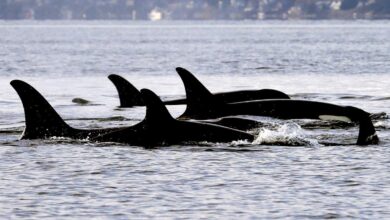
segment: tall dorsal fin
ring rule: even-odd
[[[146,115],[144,121],[146,121],[150,123],[156,123],[163,122],[172,121],[174,120],[170,113],[161,100],[155,93],[150,90],[146,89],[141,89],[141,95],[145,103],[146,107]]]
[[[214,95],[189,71],[181,67],[177,67],[176,70],[183,82],[185,87],[187,98],[188,99],[199,99],[199,97],[210,98]]]
[[[144,103],[141,94],[137,88],[135,87],[128,81],[119,75],[112,74],[108,76],[108,77],[115,86],[118,92],[119,97],[120,101],[120,107],[144,106]]]
[[[73,128],[66,124],[65,122],[58,114],[42,95],[30,85],[23,81],[19,80],[14,80],[10,83],[18,94],[22,102],[24,108],[25,116],[25,120],[26,126],[21,139],[30,139],[45,138],[55,136],[59,137],[64,136],[69,136],[73,132]]]
[[[220,105],[224,103],[215,97],[194,75],[187,70],[177,66],[176,70],[183,82],[185,87],[186,94],[186,98],[187,106],[185,111],[179,118],[183,119],[194,118],[198,119],[209,118],[210,114]],[[207,117],[204,115],[207,114]]]

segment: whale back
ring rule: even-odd
[[[187,104],[185,112],[178,119],[190,119],[194,118],[199,119],[206,119],[211,118],[215,113],[220,111],[218,109],[222,107],[225,103],[220,99],[219,99],[212,94],[194,75],[184,68],[178,67],[176,70],[182,80],[185,87],[186,96]]]

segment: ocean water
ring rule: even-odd
[[[133,125],[143,119],[145,108],[118,109],[119,101],[114,87],[106,77],[112,73],[122,75],[139,88],[149,88],[165,99],[184,97],[184,88],[174,68],[180,66],[189,69],[213,92],[268,88],[278,89],[297,99],[320,101],[343,105],[352,105],[373,113],[390,113],[390,21],[351,21],[185,22],[64,21],[0,21],[0,219],[42,219],[106,218],[121,219],[149,218],[230,219],[286,219],[339,218],[380,219],[390,218],[390,124],[387,115],[374,121],[380,141],[379,145],[355,146],[358,128],[301,128],[308,120],[280,120],[258,117],[249,117],[273,125],[253,130],[258,138],[254,143],[200,143],[196,145],[177,145],[152,149],[118,144],[93,143],[63,139],[43,140],[18,140],[24,128],[24,112],[18,96],[9,84],[12,79],[23,79],[41,92],[68,123],[77,128],[101,128]],[[185,106],[168,107],[173,116],[178,116],[184,111]],[[92,104],[80,105],[72,102],[73,97],[87,99]],[[322,141],[337,143],[331,146],[322,145]]]

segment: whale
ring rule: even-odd
[[[117,89],[119,95],[120,103],[120,107],[125,107],[144,106],[145,104],[142,98],[139,90],[135,87],[127,80],[120,76],[115,74],[108,75],[108,77],[113,83]],[[230,102],[236,100],[247,100],[251,98],[262,99],[274,97],[279,98],[284,98],[288,99],[289,96],[281,92],[274,90],[266,89],[261,90],[254,90],[240,91],[220,93],[212,94],[218,99],[222,98],[226,102]],[[222,117],[222,118],[211,120],[206,120],[200,121],[204,123],[215,124],[236,129],[245,131],[260,127],[261,123],[257,121],[248,119],[233,117]],[[191,82],[187,83],[188,87],[191,91],[197,91],[200,95],[209,90],[194,76],[188,71],[183,68],[178,67],[176,71],[185,71],[193,76]],[[178,100],[162,101],[166,105],[173,105],[186,104],[186,99],[176,99]]]
[[[237,140],[254,141],[254,136],[239,130],[229,128],[217,125],[213,125],[199,122],[181,121],[173,118],[168,111],[164,104],[158,96],[150,90],[146,89],[141,89],[141,94],[146,106],[146,114],[145,119],[138,124],[128,128],[100,135],[91,139],[93,141],[123,143],[133,145],[144,145],[148,146],[163,145],[170,145],[188,142],[231,142]]]
[[[125,108],[137,106],[145,106],[143,99],[142,99],[140,91],[132,84],[124,78],[122,76],[114,74],[109,74],[108,79],[113,83],[117,90],[120,102],[120,106],[118,107]]]
[[[255,100],[266,99],[289,99],[290,97],[286,94],[280,91],[271,89],[262,89],[260,90],[246,90],[226,92],[218,93],[214,93],[213,96],[217,99],[227,103]],[[120,103],[120,107],[126,108],[128,107],[143,106],[145,105],[141,97],[140,91],[133,85],[128,81],[122,77],[116,74],[112,74],[107,76],[116,88],[119,96]],[[187,70],[181,67],[177,67],[176,70],[178,72],[185,72],[192,75],[191,81],[186,84],[187,88],[199,92],[199,96],[204,92],[201,90],[207,90],[207,88],[191,73]],[[177,99],[173,100],[167,100],[162,103],[169,105],[176,105],[187,104],[186,99]]]
[[[274,99],[250,101],[227,103],[215,97],[211,92],[204,88],[201,89],[202,93],[192,87],[187,85],[192,83],[194,76],[188,72],[184,71],[177,71],[184,84],[186,89],[186,98],[187,102],[186,109],[182,115],[177,118],[182,120],[191,119],[203,120],[230,116],[245,115],[262,116],[283,119],[309,119],[326,120],[330,121],[334,120],[338,121],[351,122],[359,124],[359,133],[356,145],[378,144],[379,140],[370,117],[370,113],[358,108],[351,106],[342,106],[329,103],[303,100],[279,99]]]
[[[13,80],[10,84],[17,92],[22,102],[24,110],[26,126],[20,138],[23,139],[47,139],[55,137],[62,137],[74,139],[99,141],[110,141],[143,146],[162,145],[174,143],[198,141],[219,142],[230,142],[236,140],[247,140],[251,141],[254,139],[253,135],[243,132],[243,131],[209,123],[195,122],[183,122],[172,118],[168,111],[160,99],[151,90],[141,90],[142,97],[146,102],[146,112],[145,119],[136,125],[125,127],[98,129],[80,129],[69,126],[60,116],[44,97],[34,88],[26,82],[19,80]],[[168,133],[165,131],[171,131],[174,130],[174,133]]]
[[[87,139],[107,132],[111,132],[120,128],[94,129],[79,129],[69,126],[60,116],[44,97],[33,87],[24,81],[18,80],[12,80],[10,83],[20,97],[23,106],[25,117],[25,128],[20,138],[21,139],[46,139],[54,137],[63,137],[75,139]]]
[[[224,118],[212,121],[209,120],[205,122],[181,121],[176,119],[172,119],[161,100],[151,91],[145,90],[144,100],[150,100],[146,107],[147,113],[143,121],[133,126],[125,127],[102,129],[79,129],[71,127],[67,124],[64,121],[41,94],[28,84],[19,80],[13,80],[11,84],[17,92],[21,99],[25,113],[26,122],[26,126],[20,139],[43,139],[55,137],[66,137],[76,139],[82,139],[100,141],[114,141],[122,143],[144,145],[177,143],[183,141],[214,141],[221,142],[237,138],[247,140],[253,140],[253,136],[240,130],[261,126],[261,123],[245,119],[235,118]],[[371,121],[368,117],[368,113],[354,107],[346,107],[323,103],[295,100],[269,100],[264,102],[262,107],[269,110],[263,111],[260,115],[275,117],[286,119],[295,118],[305,118],[331,120],[337,120],[349,122],[356,122],[360,123],[359,135],[357,145],[375,144],[379,141]],[[201,118],[212,118],[218,115],[233,115],[246,114],[259,115],[259,113],[246,110],[244,114],[243,109],[256,107],[256,102],[242,102],[244,103],[229,103],[225,105],[235,105],[239,106],[241,110],[235,109],[228,106],[223,106],[223,111],[220,109],[218,114],[210,114],[217,109],[209,109],[210,116]],[[126,131],[136,136],[135,134],[143,134],[143,138],[130,139]],[[171,127],[175,128],[173,133],[179,134],[182,138],[175,139],[172,133],[165,133],[171,131]],[[156,135],[156,139],[146,140],[146,134],[152,135]],[[140,131],[144,128],[149,128],[156,132],[144,131]],[[238,128],[239,130],[225,127],[225,125]],[[298,110],[303,107],[309,109],[304,111]],[[165,124],[168,126],[161,129],[161,124]],[[286,115],[286,109],[293,112]],[[224,126],[210,124],[210,123],[223,124]],[[192,132],[197,133],[191,136]],[[207,134],[202,134],[203,130]],[[246,103],[250,106],[244,106]]]
[[[24,81],[18,80],[13,80],[10,84],[17,92],[22,102],[24,108],[26,121],[27,126],[22,136],[22,138],[38,137],[53,136],[84,138],[90,136],[94,136],[105,132],[109,132],[120,128],[89,130],[76,129],[69,127],[44,97],[33,87]],[[207,120],[200,120],[200,122],[219,125],[240,130],[248,130],[261,126],[259,122],[253,120],[234,117],[224,117],[219,119]]]

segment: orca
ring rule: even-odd
[[[112,74],[107,77],[113,82],[118,92],[120,101],[120,107],[146,106],[141,96],[141,92],[137,89],[128,81],[119,75]],[[238,100],[242,99],[246,100],[250,98],[249,95],[253,94],[255,98],[256,97],[261,99],[269,97],[289,98],[287,94],[274,90],[262,89],[264,90],[252,91],[251,90],[245,91],[241,91],[213,94],[218,98],[223,97],[224,100],[228,102],[232,101],[235,94]],[[223,126],[240,130],[248,130],[253,129],[258,127],[262,124],[257,121],[246,119],[229,117],[222,118],[210,121],[201,121],[204,123],[215,124]],[[194,77],[191,73],[186,70],[182,68],[177,68],[178,71],[187,71],[192,77],[191,82],[188,88],[201,94],[209,90],[203,86],[201,82]],[[168,105],[185,104],[187,99],[176,99],[178,100],[165,101],[164,104]]]
[[[101,142],[113,142],[124,143],[132,145],[144,145],[148,146],[177,144],[185,142],[199,142],[203,141],[212,142],[229,142],[237,140],[254,141],[254,136],[239,130],[229,128],[221,126],[198,122],[180,121],[173,118],[168,111],[164,104],[156,94],[147,89],[141,89],[141,95],[146,105],[146,115],[144,120],[134,126],[115,131],[97,136],[92,139]]]
[[[237,91],[218,93],[213,94],[215,98],[224,102],[228,103],[244,101],[266,99],[289,99],[290,97],[286,94],[282,92],[276,90],[270,89],[263,89],[259,90],[247,90]],[[115,86],[118,92],[120,101],[120,107],[126,107],[143,106],[145,105],[142,100],[140,92],[128,81],[119,75],[112,74],[108,76],[108,77]],[[208,89],[191,73],[187,70],[178,66],[176,69],[177,72],[186,72],[186,74],[190,74],[192,76],[189,82],[184,86],[189,87],[185,89],[195,90],[193,92],[199,92],[198,96],[205,92],[204,90],[208,91]],[[165,105],[174,105],[187,104],[186,99],[176,99],[174,100],[163,101]]]
[[[152,92],[148,90],[141,90],[141,94],[146,103],[146,115],[143,121],[133,126],[127,127],[100,129],[77,129],[70,126],[65,122],[42,95],[30,85],[20,80],[12,80],[11,84],[18,94],[22,102],[25,112],[26,126],[20,139],[45,139],[55,137],[64,137],[74,139],[79,139],[111,141],[143,146],[148,146],[158,144],[162,145],[172,143],[178,143],[188,141],[230,142],[234,140],[246,140],[253,141],[254,137],[247,133],[237,130],[221,126],[198,122],[181,122],[172,118],[168,111],[159,98]],[[177,134],[176,138],[174,133],[166,133],[166,131],[172,131],[172,128]]]
[[[358,108],[350,106],[341,106],[328,103],[302,100],[276,99],[263,100],[228,103],[224,102],[213,95],[207,90],[201,89],[202,93],[186,85],[193,83],[193,75],[185,71],[178,71],[186,89],[187,103],[186,110],[178,119],[184,120],[189,119],[196,119],[201,120],[225,117],[227,116],[246,115],[264,116],[282,119],[310,119],[335,120],[358,123],[360,124],[359,134],[357,142],[358,145],[376,144],[380,141],[370,118],[370,114]]]
[[[135,87],[128,81],[122,77],[118,75],[114,74],[110,74],[108,77],[110,81],[114,84],[117,90],[119,97],[120,102],[120,106],[118,107],[128,107],[141,106],[145,106],[143,99],[142,99],[140,91]]]
[[[111,132],[119,128],[97,129],[88,130],[82,129],[77,129],[70,126],[65,122],[48,102],[39,92],[30,85],[23,81],[19,80],[14,80],[9,84],[16,90],[22,102],[25,115],[25,128],[21,137],[21,139],[45,139],[55,137],[63,137],[75,139],[87,139],[104,133]]]
[[[180,121],[172,118],[166,108],[158,97],[152,92],[148,90],[144,90],[143,100],[147,100],[147,113],[143,121],[131,127],[126,127],[102,129],[78,129],[68,126],[41,94],[28,84],[19,80],[14,80],[10,83],[16,90],[22,101],[25,112],[26,127],[20,139],[42,139],[54,137],[66,137],[74,139],[84,139],[98,141],[114,141],[124,143],[150,146],[156,144],[162,145],[171,144],[188,141],[215,141],[220,142],[245,139],[248,140],[253,140],[253,136],[242,131],[237,130],[217,125],[210,125],[210,123],[229,125],[233,127],[237,125],[243,130],[247,119],[231,118],[223,118],[219,120],[205,123],[201,122],[196,122]],[[247,114],[269,116],[286,119],[295,118],[324,119],[333,119],[356,122],[360,123],[359,137],[358,138],[357,145],[376,144],[379,140],[376,134],[368,113],[360,109],[354,107],[340,106],[324,103],[294,100],[266,100],[264,101],[223,104],[223,108],[218,110],[220,115],[228,115]],[[253,107],[263,109],[260,113],[247,110]],[[219,108],[214,109],[210,109],[211,116],[202,118],[211,118],[216,116],[215,110]],[[257,122],[249,123],[246,129],[256,126],[261,126]],[[130,130],[130,135],[125,133]],[[180,137],[175,137],[175,132]],[[145,138],[137,138],[138,135]],[[136,139],[130,140],[130,136]],[[147,138],[147,134],[152,136]]]

